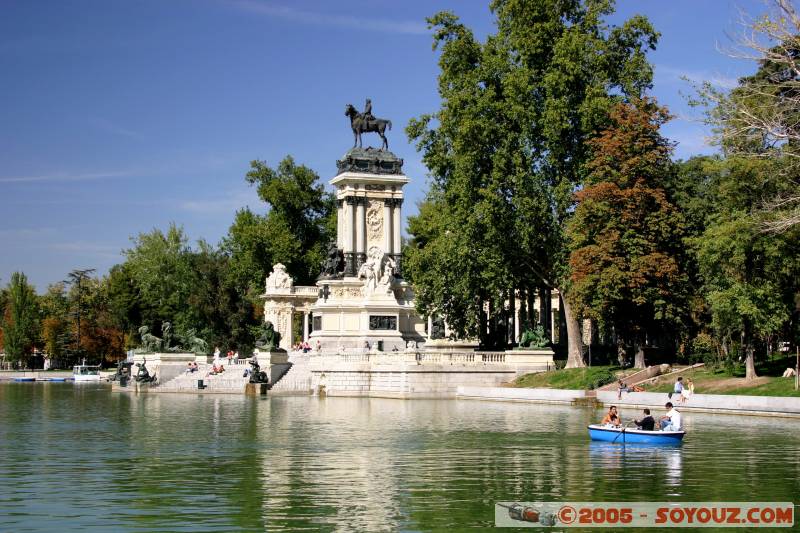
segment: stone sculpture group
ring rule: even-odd
[[[396,263],[389,255],[384,253],[378,246],[373,246],[368,250],[366,260],[360,267],[358,273],[358,278],[365,280],[364,286],[366,294],[371,294],[376,292],[385,293],[391,293],[391,288],[395,275]]]
[[[208,353],[208,345],[206,341],[196,336],[196,331],[193,329],[188,329],[184,333],[172,334],[172,326],[170,322],[164,322],[162,325],[162,337],[160,338],[152,334],[148,326],[144,325],[138,329],[141,341],[140,347],[135,351],[138,353],[154,353],[158,352],[169,353],[187,352],[191,353],[204,354]]]

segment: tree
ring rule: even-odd
[[[440,48],[439,92],[443,103],[439,111],[410,121],[406,132],[415,141],[434,180],[430,198],[441,214],[416,259],[410,258],[414,280],[421,313],[441,312],[458,336],[491,337],[493,324],[506,315],[505,303],[517,296],[529,300],[539,287],[554,287],[564,295],[569,292],[568,251],[562,224],[571,216],[574,190],[582,181],[588,149],[586,142],[606,121],[611,104],[630,95],[638,96],[650,83],[652,73],[644,51],[655,46],[656,34],[645,18],[636,16],[619,27],[610,28],[602,19],[613,11],[611,2],[603,0],[542,1],[496,0],[490,5],[497,18],[498,32],[481,44],[453,13],[442,12],[428,20],[434,31],[434,48]],[[584,366],[579,322],[565,297],[563,307],[568,320],[568,366]],[[425,268],[454,281],[440,283]]]
[[[780,160],[782,164],[774,168],[783,178],[784,184],[774,195],[763,197],[759,205],[761,226],[764,231],[780,233],[800,224],[800,134],[800,17],[792,0],[770,0],[771,11],[755,20],[743,19],[745,32],[741,35],[733,55],[757,61],[759,65],[758,71],[752,76],[741,78],[737,87],[729,92],[714,88],[709,82],[699,88],[700,102],[708,106],[708,121],[716,127],[716,138],[727,154],[751,158]]]
[[[21,362],[30,354],[39,333],[38,308],[37,300],[34,288],[28,284],[26,274],[19,272],[14,272],[8,286],[8,299],[2,323],[4,346],[7,361]]]
[[[198,282],[197,276],[191,267],[191,251],[183,229],[171,224],[166,234],[156,228],[151,233],[141,233],[137,238],[133,239],[134,247],[124,251],[126,258],[126,267],[140,295],[142,322],[158,328],[162,322],[169,321],[177,328],[186,328],[191,327],[198,322],[196,310],[187,304],[192,289]]]
[[[316,172],[303,165],[297,165],[291,156],[286,156],[274,170],[263,161],[251,161],[251,169],[246,176],[248,183],[256,186],[259,196],[269,207],[269,212],[264,216],[255,215],[247,209],[238,212],[226,243],[236,264],[241,261],[244,265],[234,265],[235,270],[247,265],[253,274],[258,273],[259,288],[274,262],[283,262],[298,284],[313,284],[316,280],[328,241],[335,237],[335,201],[333,195],[325,191]]]
[[[699,269],[703,282],[703,290],[711,312],[713,328],[725,346],[729,340],[737,340],[745,356],[746,378],[750,380],[756,378],[755,363],[756,343],[777,332],[788,322],[795,307],[795,299],[800,292],[800,265],[797,260],[800,255],[800,229],[795,228],[776,235],[761,233],[757,209],[764,194],[772,194],[781,184],[782,178],[774,169],[775,161],[732,157],[718,162],[708,170],[715,173],[713,193],[715,209],[708,219],[707,227],[694,241]]]
[[[71,320],[69,311],[70,305],[65,292],[65,283],[61,282],[49,286],[45,294],[38,298],[42,317],[41,326],[41,334],[44,350],[52,360],[61,359],[65,355]]]
[[[110,317],[115,327],[126,333],[129,344],[137,329],[142,323],[142,307],[141,296],[130,269],[128,262],[116,265],[111,268],[108,275],[104,280],[104,285],[107,292],[108,304]],[[130,344],[125,348],[131,348]]]
[[[653,100],[645,99],[632,104],[618,103],[610,113],[611,123],[588,143],[593,154],[587,165],[589,171],[584,188],[576,194],[578,202],[574,216],[568,224],[571,251],[570,264],[572,287],[570,296],[578,311],[604,325],[611,325],[621,346],[634,346],[636,368],[645,368],[643,347],[647,339],[667,330],[669,325],[679,325],[685,304],[686,276],[681,270],[683,220],[662,186],[671,171],[672,144],[660,135],[659,127],[669,119],[666,109],[658,107]]]

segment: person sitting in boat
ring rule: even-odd
[[[680,413],[676,410],[671,402],[668,402],[664,405],[667,410],[666,415],[662,416],[660,420],[660,426],[663,431],[682,431],[682,422]]]
[[[653,431],[655,426],[655,421],[651,414],[649,409],[645,408],[643,411],[644,417],[640,420],[636,420],[634,421],[638,428],[642,430]]]
[[[620,426],[620,419],[617,412],[617,407],[612,405],[609,410],[606,414],[601,422],[601,426],[602,425]]]

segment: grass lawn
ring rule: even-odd
[[[695,386],[695,393],[708,394],[734,394],[764,396],[787,396],[800,397],[800,391],[794,390],[794,378],[785,378],[778,376],[768,376],[762,375],[753,382],[746,382],[743,376],[736,373],[731,375],[723,371],[713,371],[701,369],[683,373],[684,379],[691,378]],[[668,378],[658,378],[654,384],[642,384],[648,392],[669,392],[673,390],[676,377]]]
[[[519,377],[513,382],[512,387],[529,388],[542,388],[587,390],[596,388],[617,379],[616,373],[622,369],[615,366],[594,366],[592,367],[556,370],[547,372],[528,374]]]

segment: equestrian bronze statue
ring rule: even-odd
[[[367,100],[364,113],[359,113],[352,104],[347,104],[345,115],[350,118],[351,126],[354,136],[354,143],[353,147],[362,147],[362,141],[361,137],[362,133],[376,132],[382,140],[382,145],[381,150],[388,150],[388,142],[384,133],[387,129],[391,130],[392,124],[390,120],[378,118],[374,117],[371,112],[372,108],[371,101]]]

